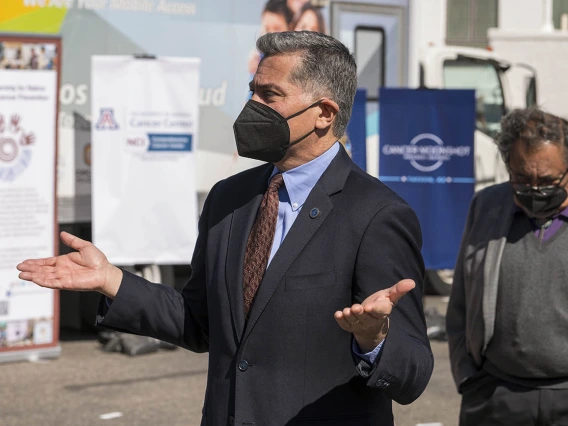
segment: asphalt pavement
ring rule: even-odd
[[[62,355],[58,360],[0,364],[0,426],[84,426],[199,426],[207,372],[207,355],[193,353],[180,349],[132,357],[122,354],[101,352],[99,344],[92,335],[82,335],[75,339],[62,342]],[[460,399],[456,392],[451,377],[446,342],[431,341],[435,360],[435,369],[427,391],[415,402],[407,406],[394,405],[396,426],[456,426]],[[436,306],[441,313],[445,312],[444,298],[428,297],[426,306]]]

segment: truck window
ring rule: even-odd
[[[380,27],[358,26],[355,29],[355,45],[354,54],[358,72],[358,87],[367,89],[367,101],[377,101],[379,88],[384,85],[385,73],[385,38],[384,29]]]
[[[505,105],[499,72],[495,66],[488,62],[480,60],[457,59],[444,61],[444,88],[451,89],[475,89],[476,93],[476,125],[477,129],[493,137],[500,129],[500,122],[502,117],[505,113]]]

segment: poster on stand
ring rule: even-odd
[[[0,361],[13,360],[47,356],[56,356],[59,352],[58,339],[59,317],[59,293],[19,279],[16,265],[27,258],[41,258],[54,256],[57,252],[56,192],[55,188],[56,160],[56,128],[60,41],[56,38],[24,37],[0,35]]]
[[[93,56],[92,61],[92,146],[91,150],[92,172],[92,203],[93,241],[106,255],[111,262],[120,265],[149,264],[186,264],[190,262],[197,235],[197,204],[195,158],[198,128],[199,72],[200,60],[191,58],[137,58],[133,56]]]

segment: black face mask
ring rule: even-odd
[[[296,144],[315,132],[315,128],[304,136],[294,141],[290,142],[290,129],[287,121],[299,115],[322,102],[321,99],[298,112],[286,118],[273,109],[263,104],[253,100],[249,100],[236,120],[233,127],[238,151],[240,156],[273,163],[277,163],[283,159],[289,146]]]
[[[568,196],[567,190],[560,186],[568,170],[562,177],[559,184],[534,188],[529,185],[525,185],[513,184],[513,189],[518,203],[522,206],[529,216],[541,219],[547,219],[559,212],[560,207],[564,202]]]

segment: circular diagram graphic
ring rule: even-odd
[[[11,139],[7,138],[2,138],[4,139],[0,139],[0,161],[9,162],[13,161],[17,157],[18,151],[18,147],[15,141]]]

